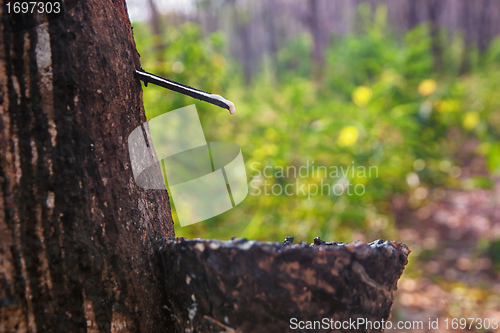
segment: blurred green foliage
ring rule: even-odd
[[[249,183],[255,187],[264,180],[271,184],[296,184],[297,178],[257,177],[264,167],[310,166],[376,166],[378,177],[365,178],[349,173],[344,181],[365,186],[364,195],[318,195],[309,197],[301,195],[250,195],[235,209],[207,221],[182,228],[176,225],[176,235],[188,237],[213,237],[225,240],[233,236],[276,241],[290,235],[307,242],[318,235],[327,240],[350,241],[361,234],[368,240],[379,238],[394,238],[396,227],[391,207],[393,195],[408,193],[412,206],[417,207],[431,199],[432,190],[439,188],[470,188],[491,186],[492,175],[498,175],[500,168],[500,79],[500,40],[482,55],[472,50],[470,72],[461,75],[465,41],[458,35],[442,31],[444,69],[435,70],[428,25],[423,24],[401,38],[392,33],[386,24],[386,8],[380,6],[373,17],[364,13],[361,6],[362,21],[358,33],[342,37],[332,36],[322,65],[314,64],[311,59],[312,39],[307,35],[300,35],[289,41],[276,55],[276,67],[265,66],[261,73],[256,73],[250,86],[244,84],[242,67],[227,55],[224,35],[217,33],[205,35],[199,26],[189,23],[178,27],[168,26],[161,36],[154,36],[146,23],[134,22],[134,31],[143,67],[148,71],[225,97],[235,102],[237,113],[231,117],[226,110],[153,86],[144,89],[145,110],[149,119],[165,112],[195,103],[208,141],[230,141],[241,146],[246,164]],[[468,167],[473,156],[485,156],[486,164],[476,177],[464,177],[463,169]],[[310,175],[299,181],[304,184],[321,184],[321,176]]]

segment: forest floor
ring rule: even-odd
[[[477,322],[467,319],[466,329],[451,329],[452,318],[480,318],[500,321],[500,181],[496,180],[492,189],[450,190],[440,190],[436,193],[431,192],[429,197],[433,199],[408,212],[408,196],[399,197],[393,202],[396,214],[405,215],[405,223],[399,226],[399,239],[404,239],[415,254],[415,259],[410,261],[410,265],[399,282],[392,313],[392,321],[405,320],[424,320],[424,330],[414,330],[411,332],[500,332],[500,329],[476,329]],[[428,319],[434,320],[439,318],[439,330],[428,329]],[[445,325],[445,318],[449,318],[449,330]]]

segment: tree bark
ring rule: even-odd
[[[9,31],[9,21],[2,1],[0,33],[0,319],[0,332],[158,332],[170,330],[162,309],[163,296],[152,244],[157,237],[174,235],[167,191],[145,191],[134,184],[126,139],[130,132],[145,121],[140,83],[133,76],[133,70],[140,67],[124,0],[88,0],[79,2],[69,12],[44,24],[15,33]]]
[[[334,322],[340,323],[365,319],[374,322],[388,321],[394,293],[410,252],[403,243],[376,241],[369,244],[358,242],[347,244],[333,242],[329,243],[316,239],[313,245],[266,243],[238,239],[230,241],[202,240],[187,240],[179,238],[165,240],[158,245],[164,272],[164,279],[168,297],[167,308],[175,320],[176,332],[289,332],[293,326],[292,318],[302,321],[322,321],[325,317],[329,323]],[[351,327],[321,326],[321,332],[383,332],[380,325],[361,325],[355,328]],[[314,330],[306,330],[307,324],[303,323],[299,332],[309,332]]]

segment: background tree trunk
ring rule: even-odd
[[[443,2],[438,0],[429,0],[428,11],[428,17],[430,25],[430,32],[432,40],[432,44],[431,48],[434,59],[434,68],[439,71],[443,69],[443,56],[442,44],[440,36],[439,25],[439,18],[441,14],[443,7]]]
[[[89,0],[78,2],[70,12],[34,28],[15,33],[9,31],[9,21],[2,2],[0,33],[0,296],[0,332],[120,332],[127,331],[160,332],[170,330],[162,309],[163,299],[157,265],[154,260],[152,243],[158,236],[174,236],[167,191],[146,191],[135,185],[129,160],[127,138],[130,132],[145,121],[140,83],[133,76],[133,70],[140,67],[124,0]]]
[[[150,15],[150,19],[149,17],[151,28],[152,26],[153,34],[156,36],[160,35],[163,31],[161,22],[161,18],[158,9],[156,5],[155,0],[148,0],[148,4]]]
[[[318,0],[308,0],[308,12],[306,20],[308,26],[311,34],[313,38],[313,47],[312,54],[316,67],[319,67],[318,73],[319,73],[323,64],[324,60],[324,40],[323,36],[324,32],[321,23],[320,13],[321,11],[320,4]]]

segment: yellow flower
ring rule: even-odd
[[[339,136],[338,140],[338,144],[341,146],[350,146],[357,142],[358,136],[358,131],[356,127],[352,126],[347,126],[342,129]]]
[[[471,130],[475,128],[479,122],[480,118],[478,112],[467,112],[464,116],[462,122],[462,126],[467,130]]]
[[[371,88],[365,86],[361,86],[356,88],[352,94],[352,99],[355,104],[361,107],[366,106],[370,100],[372,96],[372,92]]]
[[[268,156],[272,156],[277,154],[279,149],[278,150],[278,146],[273,144],[266,144],[262,146],[262,149],[265,155],[266,154]]]
[[[425,97],[430,95],[435,91],[437,87],[437,82],[432,79],[426,79],[419,83],[418,90],[419,94]]]
[[[444,113],[457,111],[460,107],[460,105],[459,101],[455,100],[441,100],[436,103],[435,107],[438,112]]]

